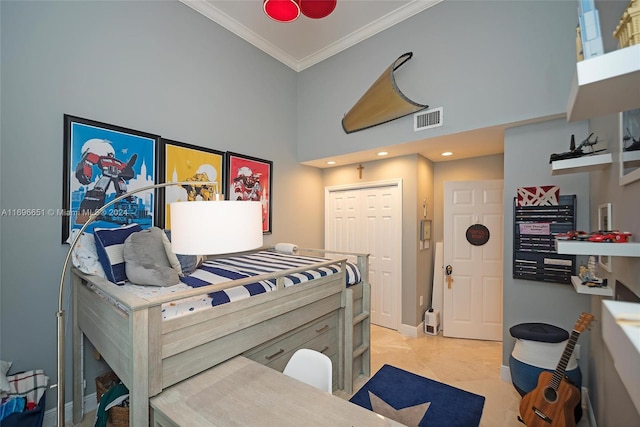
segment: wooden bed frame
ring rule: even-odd
[[[158,394],[164,389],[240,354],[259,354],[255,349],[282,342],[294,346],[304,344],[303,332],[321,318],[337,323],[337,331],[331,335],[331,345],[336,347],[334,371],[337,381],[336,388],[351,394],[356,377],[370,375],[370,285],[368,279],[368,255],[315,249],[303,249],[299,253],[333,258],[314,267],[340,263],[340,273],[284,288],[283,276],[306,270],[309,266],[192,289],[169,295],[143,299],[100,277],[85,274],[74,268],[72,276],[73,314],[73,422],[79,423],[83,415],[84,381],[83,338],[87,338],[130,391],[130,426],[149,425],[149,398]],[[276,278],[277,290],[163,321],[161,310],[162,304],[227,288],[272,278]],[[362,276],[361,283],[347,288],[345,265],[347,259],[357,264]],[[87,287],[88,282],[118,302],[119,308]],[[270,356],[265,356],[260,362],[269,365]]]

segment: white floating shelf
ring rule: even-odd
[[[625,111],[640,107],[640,44],[637,44],[578,62],[576,67],[576,71],[570,91],[567,109],[567,118],[569,122],[584,120],[591,118]]]
[[[589,155],[577,158],[553,161],[552,164],[552,175],[566,174],[580,172],[587,172],[593,170],[602,168],[612,163],[612,153],[604,153],[606,154],[593,155]]]
[[[582,284],[582,280],[577,276],[571,276],[571,281],[573,286],[577,293],[581,294],[585,294],[607,296],[613,296],[614,294],[613,289],[607,286],[605,287],[591,287]]]
[[[606,300],[602,300],[602,337],[613,359],[613,363],[637,410],[640,410],[640,365],[640,327],[638,323],[640,319],[640,303]]]
[[[584,241],[566,240],[556,240],[556,249],[558,254],[585,255],[605,255],[612,256],[635,257],[640,257],[640,243],[627,242],[625,243],[600,243]]]

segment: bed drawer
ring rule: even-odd
[[[337,352],[338,337],[337,330],[337,312],[333,312],[329,314],[273,339],[244,353],[244,356],[263,364],[270,364],[286,355],[299,348],[305,347],[314,349],[320,351],[324,350],[325,354],[330,355],[330,352]],[[307,347],[306,344],[311,342],[312,340],[315,347]]]
[[[311,340],[288,352],[282,354],[278,357],[267,363],[265,365],[282,373],[286,365],[292,356],[298,348],[310,348],[324,353],[331,359],[332,365],[332,383],[334,391],[339,388],[338,376],[338,369],[337,328],[333,327],[327,332]]]
[[[323,353],[331,358],[333,364],[334,382],[336,377],[338,359],[337,358],[338,353],[337,344],[337,328],[331,328],[328,333],[314,338],[307,342],[303,343],[299,346],[290,350],[267,362],[265,365],[282,372],[290,359],[297,349],[302,348],[309,348]]]

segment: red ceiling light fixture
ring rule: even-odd
[[[263,8],[266,15],[272,19],[279,22],[290,22],[296,20],[300,13],[300,8],[297,1],[293,0],[263,0]]]
[[[327,16],[332,13],[336,6],[338,0],[300,0],[299,4],[301,12],[306,16],[313,19],[318,19],[323,18]]]
[[[266,15],[272,19],[279,22],[293,22],[301,13],[306,16],[312,19],[318,19],[326,17],[333,12],[337,4],[337,0],[263,0],[263,9]]]

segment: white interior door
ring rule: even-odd
[[[327,188],[325,199],[325,249],[366,253],[370,254],[369,261],[369,277],[371,285],[371,322],[377,325],[398,330],[401,306],[401,222],[402,214],[400,181],[378,183],[370,183],[364,186],[344,186]]]
[[[443,298],[443,335],[453,337],[502,341],[502,335],[503,209],[503,180],[498,180],[466,182],[444,182],[444,266],[451,266],[452,275],[444,277]],[[483,244],[471,244],[467,238],[467,231],[473,224],[483,224],[489,231],[489,240]]]

